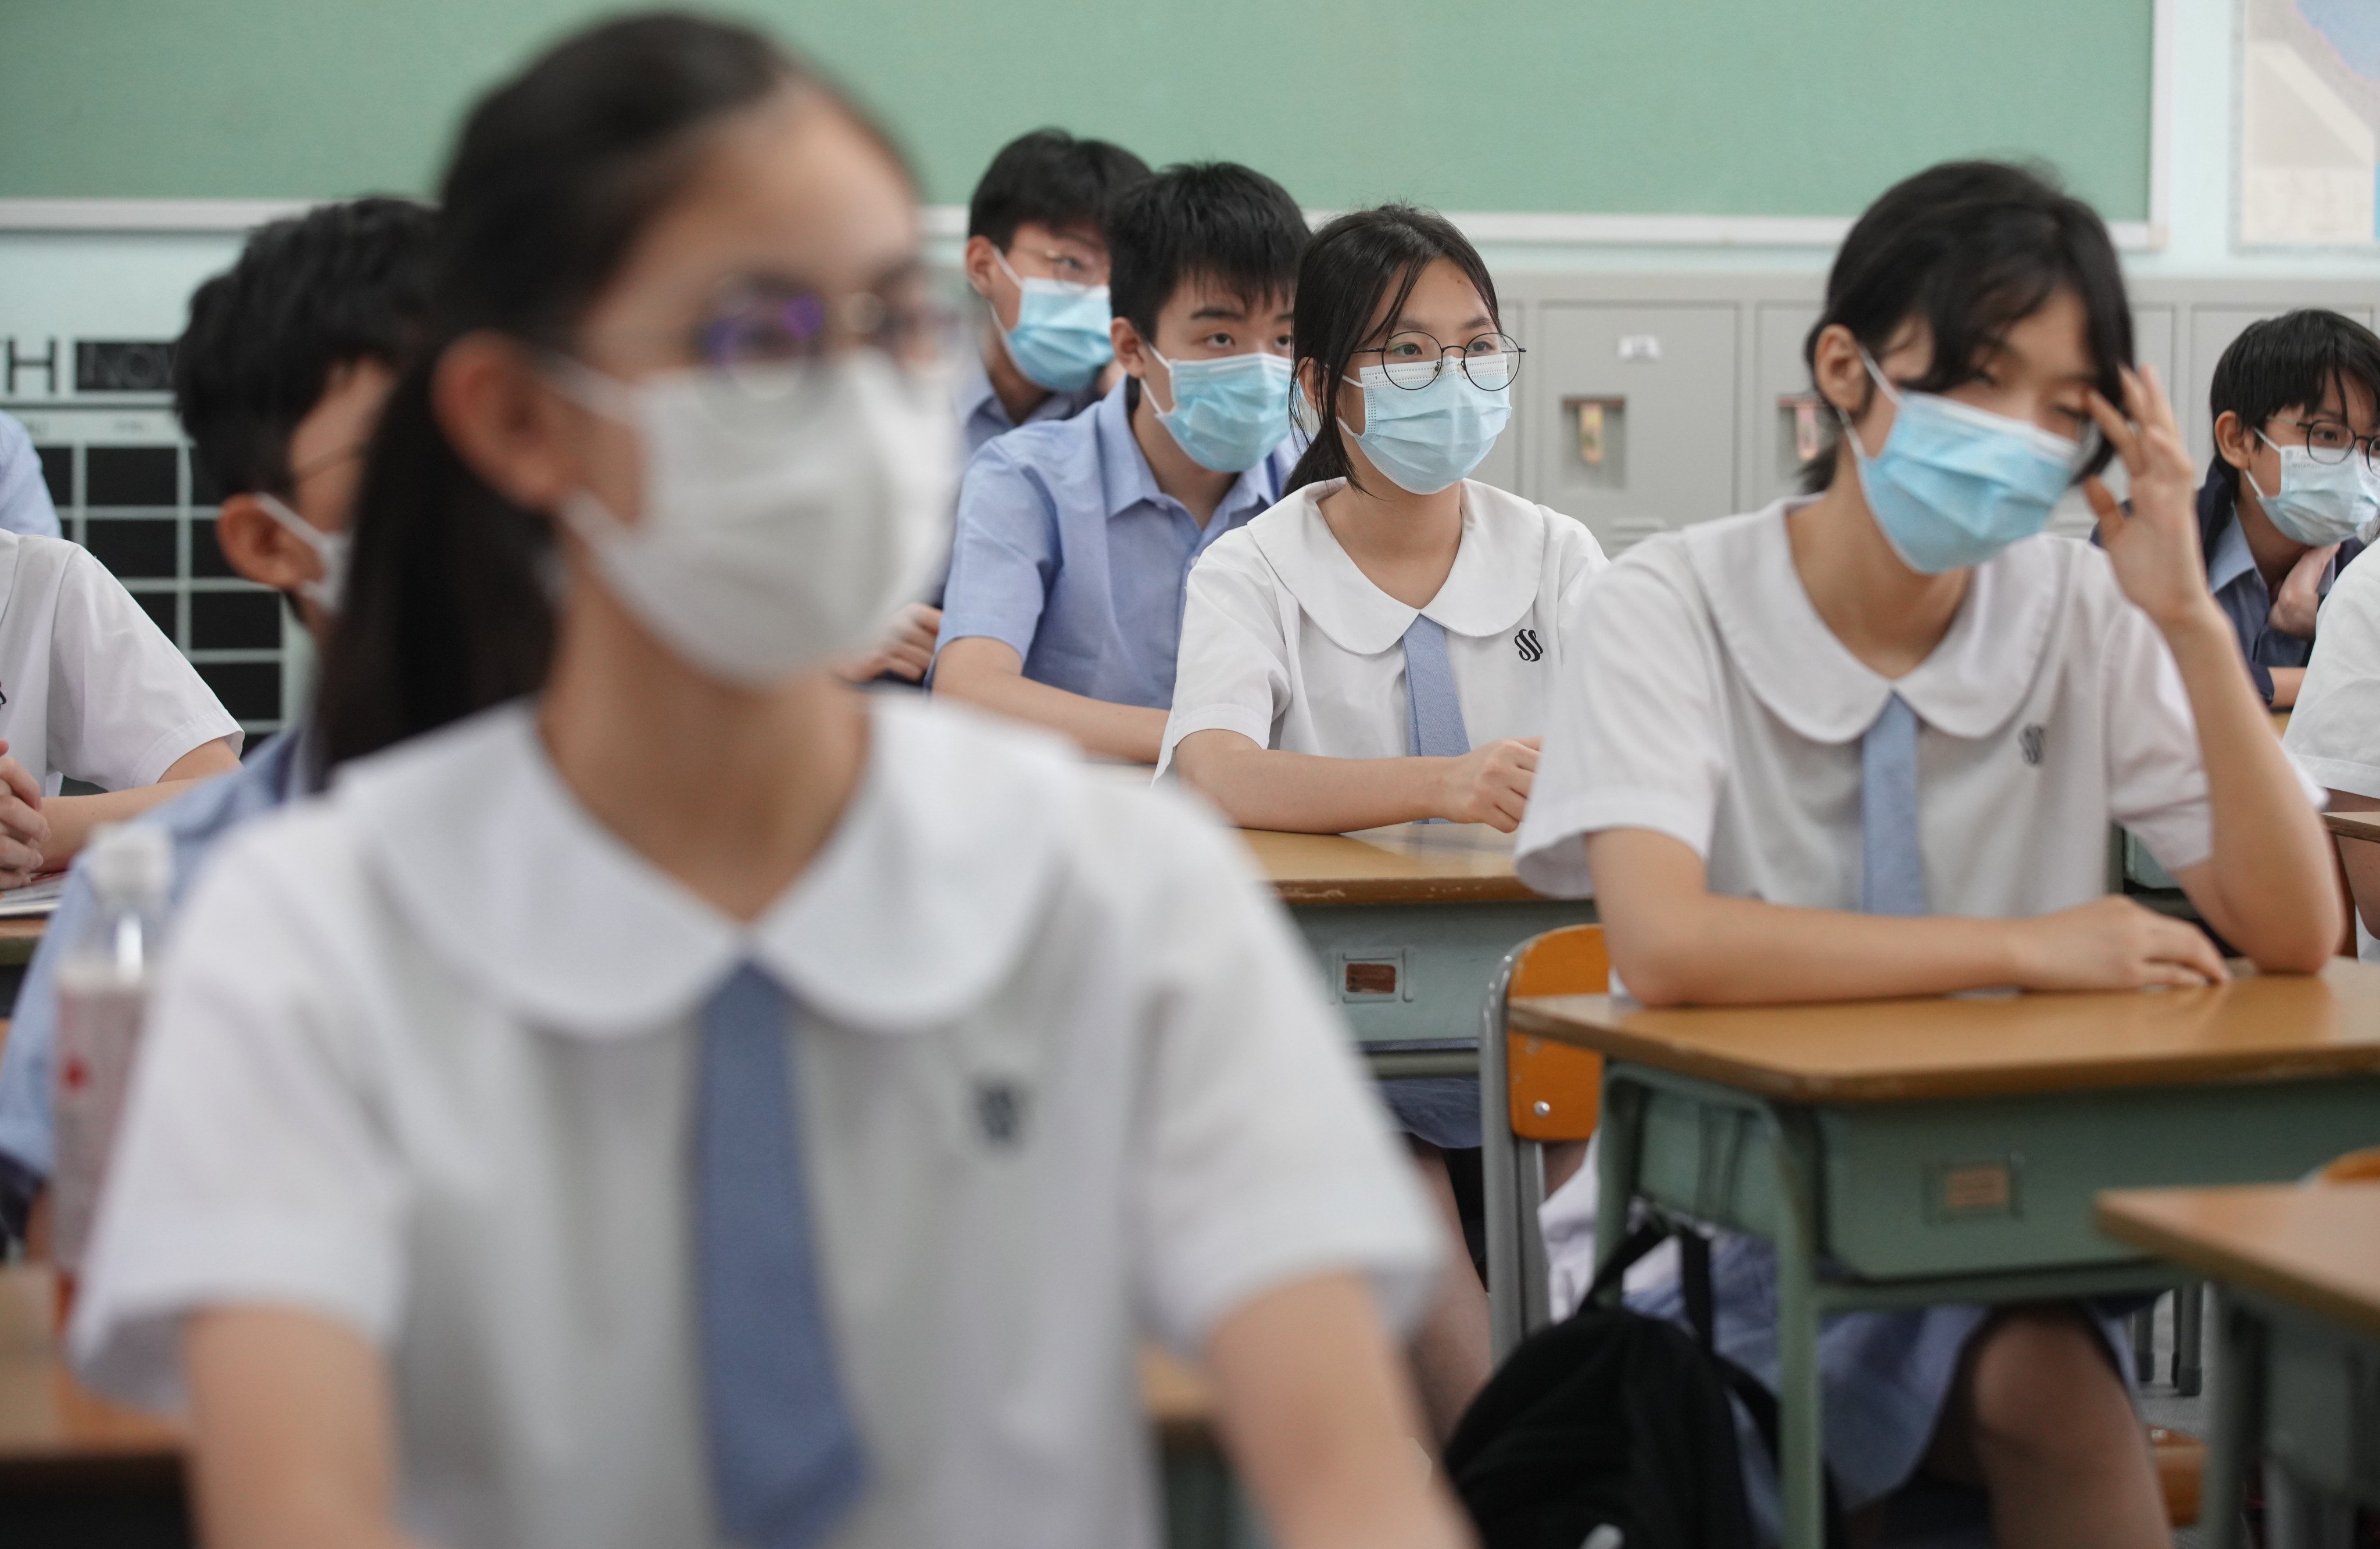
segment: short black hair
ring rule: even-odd
[[[978,184],[970,200],[968,236],[986,237],[1004,252],[1013,245],[1018,225],[1030,221],[1054,229],[1081,225],[1102,227],[1109,204],[1121,189],[1148,176],[1150,170],[1138,156],[1108,141],[1077,139],[1059,127],[1043,127],[1021,136],[1000,150]]]
[[[2034,313],[2061,288],[2074,292],[2085,311],[2084,340],[2099,393],[2112,403],[2123,400],[2120,369],[2133,361],[2131,319],[2119,260],[2104,222],[2087,203],[2065,192],[2047,169],[1988,161],[1939,163],[1892,187],[1864,213],[1848,235],[1828,274],[1825,309],[1805,339],[1804,358],[1814,373],[1818,335],[1829,325],[1843,324],[1873,357],[1881,357],[1905,323],[1923,321],[1934,345],[1931,364],[1913,390],[1939,393],[1972,379],[1982,357],[2016,323]],[[1803,492],[1822,492],[1834,477],[1840,431],[1835,424],[1819,454],[1801,471]],[[2110,451],[2103,443],[2078,478],[2104,467]]]
[[[1193,277],[1208,278],[1247,301],[1293,292],[1309,234],[1302,209],[1281,185],[1244,166],[1226,163],[1174,164],[1123,191],[1111,207],[1108,219],[1111,311],[1133,324],[1145,339],[1154,339],[1157,315],[1184,282]]]
[[[334,369],[369,358],[399,369],[420,341],[428,319],[433,212],[425,204],[376,195],[325,206],[257,229],[231,269],[204,282],[192,296],[188,322],[174,351],[175,408],[192,443],[196,468],[224,494],[254,490],[289,494],[288,442],[296,428],[319,402]]]
[[[2230,411],[2251,429],[2260,430],[2280,412],[2290,407],[2317,407],[2335,381],[2345,397],[2345,382],[2357,381],[2380,404],[2380,336],[2350,318],[2329,310],[2307,308],[2251,324],[2224,352],[2214,371],[2208,401],[2213,420]],[[2240,472],[2216,451],[2210,469],[2236,497]]]

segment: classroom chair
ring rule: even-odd
[[[1483,1009],[1481,1042],[1483,1178],[1492,1355],[1500,1362],[1524,1337],[1550,1321],[1548,1270],[1537,1211],[1545,1197],[1544,1146],[1549,1144],[1586,1141],[1599,1116],[1601,1057],[1570,1046],[1509,1033],[1506,1015],[1511,997],[1607,993],[1610,965],[1601,926],[1581,925],[1544,932],[1508,952],[1492,981]]]

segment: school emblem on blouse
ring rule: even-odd
[[[1012,1147],[1020,1142],[1025,1122],[1026,1093],[1018,1083],[990,1077],[978,1083],[975,1095],[976,1118],[985,1142],[1001,1148]]]
[[[2028,766],[2037,767],[2042,764],[2045,754],[2046,732],[2045,725],[2036,722],[2025,725],[2021,731],[2018,741],[2022,758]]]
[[[1543,647],[1534,630],[1523,627],[1513,637],[1521,660],[1526,663],[1534,663],[1541,660],[1544,654]]]

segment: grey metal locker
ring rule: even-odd
[[[1530,375],[1543,364],[1540,354],[1533,349],[1528,326],[1528,308],[1523,302],[1499,296],[1502,329],[1524,347],[1519,376],[1508,391],[1512,395],[1512,417],[1504,432],[1471,478],[1494,487],[1530,497],[1522,449]]]
[[[1756,307],[1752,464],[1742,472],[1741,503],[1755,510],[1795,490],[1799,466],[1807,451],[1827,442],[1831,413],[1814,393],[1803,353],[1806,336],[1823,311],[1816,304],[1770,303]]]
[[[1655,532],[1730,514],[1735,507],[1738,307],[1730,304],[1652,306],[1547,301],[1534,309],[1538,345],[1533,353],[1527,449],[1536,475],[1533,498],[1587,524],[1609,552],[1617,553]]]

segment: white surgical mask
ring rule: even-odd
[[[328,614],[338,614],[346,587],[352,543],[348,532],[325,532],[313,526],[278,498],[265,491],[253,491],[253,498],[273,519],[313,551],[322,568],[320,577],[298,584],[298,593]]]
[[[824,363],[726,375],[708,369],[671,370],[628,384],[566,359],[556,364],[557,385],[590,408],[638,431],[644,472],[641,521],[630,526],[586,490],[566,498],[560,514],[588,545],[608,585],[643,623],[691,663],[725,680],[763,687],[871,643],[899,607],[915,597],[947,548],[956,438],[944,393],[869,350]]]
[[[2277,529],[2295,541],[2313,548],[2338,543],[2370,526],[2380,514],[2380,481],[2368,472],[2360,444],[2340,463],[2319,464],[2306,446],[2282,446],[2259,431],[2259,437],[2278,453],[2282,467],[2277,489],[2268,493],[2257,483],[2252,471],[2242,470],[2267,516]]]

